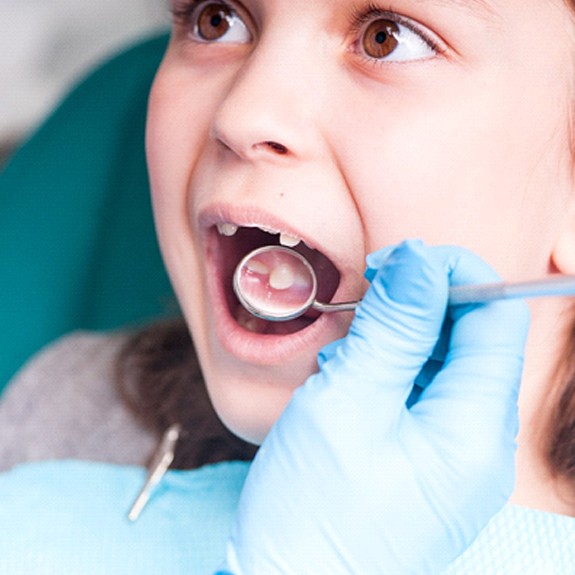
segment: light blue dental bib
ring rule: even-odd
[[[151,499],[135,524],[127,520],[127,513],[145,480],[146,472],[143,468],[77,461],[56,461],[21,465],[0,475],[0,573],[15,575],[180,575],[209,574],[214,572],[223,558],[226,541],[249,464],[240,461],[207,466],[193,471],[169,471],[152,495]]]
[[[138,521],[131,523],[127,518],[127,513],[145,479],[146,471],[141,468],[80,461],[54,461],[21,465],[0,475],[0,572],[15,575],[154,575],[161,573],[195,575],[209,575],[215,571],[224,556],[225,543],[231,528],[237,503],[249,466],[243,462],[220,463],[192,471],[169,471],[155,491]],[[493,519],[467,551],[445,571],[446,575],[575,575],[575,519],[520,507],[508,505]]]

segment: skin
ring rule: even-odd
[[[365,0],[248,0],[232,5],[243,23],[220,42],[201,42],[194,33],[193,17],[176,19],[171,43],[159,72],[150,98],[147,149],[158,233],[166,264],[198,351],[209,392],[220,418],[239,436],[260,443],[295,389],[317,368],[316,355],[323,345],[345,335],[350,319],[349,314],[324,315],[313,328],[292,336],[268,337],[248,333],[221,316],[222,301],[215,296],[217,242],[208,241],[210,225],[224,221],[246,226],[265,226],[295,234],[330,257],[342,276],[335,300],[359,298],[367,287],[362,279],[366,254],[414,236],[430,244],[457,244],[477,252],[507,280],[534,278],[556,271],[575,272],[575,225],[573,198],[572,124],[574,29],[570,11],[561,0],[487,0],[480,2],[397,0],[376,5],[410,20],[438,43],[438,49],[420,43],[409,49],[407,60],[375,59],[364,52],[362,39],[370,22],[394,17],[373,13],[359,29],[349,24],[354,11],[367,12]],[[559,298],[531,302],[532,324],[520,404],[522,427],[519,440],[515,502],[571,515],[574,509],[559,480],[550,474],[542,454],[542,437],[558,384],[555,376],[570,316],[567,301]]]

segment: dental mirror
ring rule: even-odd
[[[233,278],[233,288],[242,306],[254,316],[270,321],[288,321],[304,314],[311,308],[321,312],[354,310],[358,302],[327,304],[316,301],[318,282],[313,268],[306,258],[296,251],[285,246],[265,246],[248,253],[237,266]]]
[[[270,321],[287,321],[302,316],[311,308],[323,313],[328,312],[353,311],[360,301],[329,303],[318,302],[316,298],[318,286],[317,278],[313,268],[306,258],[296,251],[287,247],[274,245],[261,247],[247,254],[236,267],[233,278],[233,288],[242,306],[255,317]],[[552,275],[538,280],[513,283],[476,284],[450,287],[449,300],[450,305],[459,305],[484,302],[501,299],[567,295],[575,295],[575,276],[563,275]]]

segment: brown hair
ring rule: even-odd
[[[571,485],[575,486],[575,322],[573,323],[567,338],[564,352],[561,357],[562,364],[558,366],[557,375],[557,384],[563,384],[562,388],[558,389],[557,397],[549,422],[548,431],[547,456],[552,471],[555,475],[564,477]],[[573,308],[573,316],[575,316],[575,306]]]
[[[183,432],[178,442],[172,467],[178,469],[192,469],[206,464],[229,460],[251,460],[255,454],[256,447],[240,439],[227,430],[216,415],[208,396],[192,341],[187,327],[182,319],[152,325],[132,335],[122,349],[118,358],[116,371],[118,387],[125,403],[140,422],[160,437],[171,424],[179,423]]]
[[[191,469],[210,463],[228,460],[252,460],[257,448],[233,435],[219,420],[208,396],[192,341],[187,327],[183,319],[154,324],[134,334],[129,338],[118,359],[117,370],[119,389],[126,404],[145,427],[153,431],[159,436],[172,424],[179,423],[185,432],[179,442],[173,467],[181,469]],[[556,475],[564,477],[575,486],[575,322],[567,346],[565,357],[567,362],[563,367],[565,384],[558,395],[559,399],[552,415],[547,451],[547,456],[552,470]]]
[[[556,386],[563,385],[558,390],[555,402],[547,428],[547,443],[546,454],[550,469],[555,476],[564,478],[568,483],[571,499],[575,488],[575,321],[573,321],[569,332],[561,359],[562,364],[557,366]],[[575,21],[575,0],[563,0],[572,15],[572,21]],[[575,318],[575,306],[573,306],[571,316]],[[575,150],[575,141],[570,144]]]

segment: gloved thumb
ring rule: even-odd
[[[385,393],[390,404],[403,407],[417,375],[431,355],[439,337],[446,312],[449,283],[449,256],[444,250],[438,253],[418,240],[410,240],[401,244],[391,251],[387,249],[380,268],[373,276],[371,285],[357,310],[348,335],[337,348],[331,358],[322,365],[322,371],[330,372],[330,381],[341,381],[341,385],[351,385],[359,395],[362,388],[368,392],[375,385],[380,393]]]

